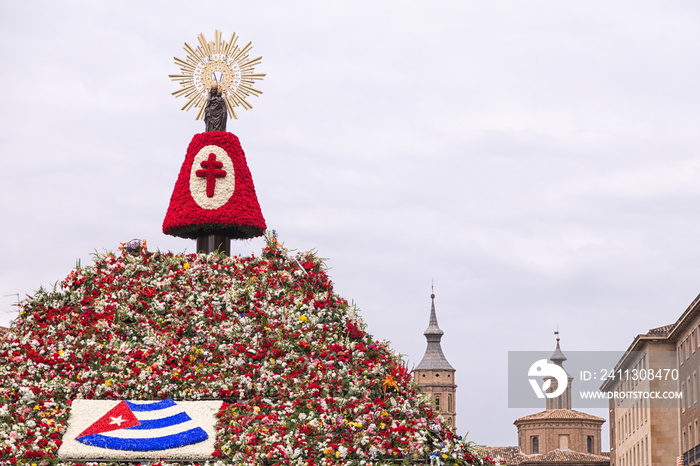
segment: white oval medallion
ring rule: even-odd
[[[215,145],[207,145],[200,150],[195,157],[192,166],[190,176],[190,191],[193,198],[200,207],[211,210],[216,209],[224,205],[233,194],[235,187],[235,178],[232,160],[223,148]]]

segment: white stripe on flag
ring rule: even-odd
[[[126,429],[109,432],[104,434],[106,436],[125,439],[132,438],[146,438],[161,437],[186,431],[200,426],[193,420],[183,423],[163,428],[144,430],[140,430]]]

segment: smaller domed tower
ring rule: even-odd
[[[434,292],[431,296],[431,307],[429,325],[424,334],[427,341],[427,346],[424,356],[413,372],[414,380],[423,392],[431,396],[435,408],[450,427],[456,427],[456,395],[455,370],[446,359],[441,348],[441,339],[444,333],[438,326],[434,301],[435,297]]]
[[[558,397],[546,399],[546,410],[537,413],[518,418],[514,422],[518,430],[518,442],[522,453],[526,455],[545,454],[555,450],[566,450],[593,455],[601,455],[601,427],[605,419],[572,409],[572,388],[573,377],[567,373],[568,383],[566,390]],[[556,330],[556,349],[549,359],[564,370],[563,364],[567,359],[561,350],[559,332]],[[550,386],[546,392],[550,393],[557,389],[557,380],[553,378],[544,378],[550,381]]]
[[[565,409],[572,410],[572,401],[571,394],[573,378],[567,371],[568,384],[565,392],[554,398],[546,398],[546,409]],[[563,367],[563,362],[567,360],[560,348],[560,342],[558,329],[555,333],[556,337],[556,347],[555,351],[549,359],[555,364],[559,366],[566,371]],[[550,387],[547,391],[549,394],[557,390],[558,384],[556,378],[549,378],[550,382]]]

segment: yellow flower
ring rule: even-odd
[[[254,409],[254,413],[255,411],[256,413],[260,411],[260,408],[257,406],[256,406],[252,409]]]
[[[191,267],[189,263],[185,263],[183,266],[184,269],[186,270],[190,268]]]
[[[109,379],[105,380],[105,384],[107,388],[108,387],[112,384],[112,381]]]
[[[299,317],[299,320],[302,322],[307,322],[308,318],[305,316],[303,315]]]

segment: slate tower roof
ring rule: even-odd
[[[443,353],[440,342],[444,332],[439,328],[436,315],[434,299],[436,294],[431,294],[431,308],[429,324],[428,328],[424,332],[427,342],[427,347],[424,355],[421,361],[414,370],[455,370],[447,360]]]
[[[558,329],[555,333],[556,337],[556,347],[555,351],[549,359],[554,363],[562,367],[563,362],[567,360],[566,356],[563,353],[560,348],[560,341]]]

